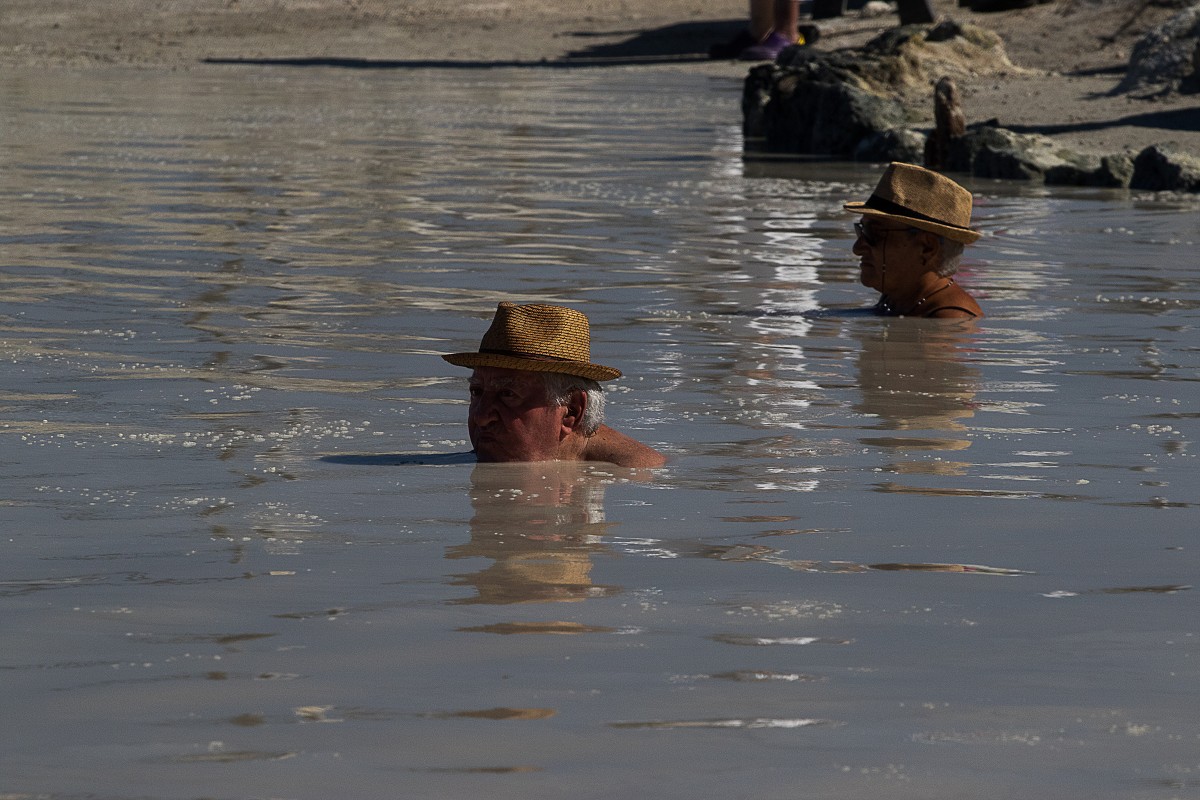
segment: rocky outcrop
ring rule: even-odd
[[[1200,192],[1200,159],[1187,154],[1176,152],[1167,147],[1159,146],[1151,146],[1139,153],[1133,162],[1133,172],[1129,186],[1134,189],[1157,191],[1165,190],[1195,192]]]
[[[997,126],[985,124],[972,127],[967,133],[951,142],[949,158],[946,165],[947,171],[968,172],[979,177],[989,178],[1043,181],[1050,170],[1069,164],[1068,154],[1058,149],[1052,139],[1034,134],[1019,134]]]
[[[1128,69],[1124,78],[1116,88],[1115,93],[1145,92],[1150,93],[1164,93],[1194,90],[1200,81],[1197,77],[1200,66],[1195,63],[1200,49],[1200,3],[1196,3],[1145,34],[1133,48]]]
[[[936,170],[945,169],[950,160],[950,153],[952,142],[966,134],[966,122],[957,86],[951,78],[944,76],[936,83],[934,95],[934,129],[925,144],[924,153],[925,167]]]
[[[857,51],[818,51],[802,47],[788,48],[775,63],[754,67],[747,77],[743,95],[743,131],[748,140],[770,151],[864,159],[921,160],[925,134],[905,130],[913,121],[900,97],[946,74],[970,74],[1013,68],[998,37],[983,29],[950,21],[931,26],[911,25],[888,30]]]
[[[1051,168],[1045,175],[1046,184],[1119,188],[1125,188],[1130,185],[1134,170],[1133,156],[1124,153],[1100,156],[1079,156],[1078,160],[1059,167]]]
[[[768,150],[804,154],[818,154],[852,159],[865,141],[890,130],[904,127],[907,120],[904,104],[868,90],[857,72],[859,66],[839,53],[826,53],[797,48],[785,67],[776,64],[759,66],[750,71],[743,94],[743,128],[747,139],[761,139]]]
[[[1028,181],[1064,185],[1117,187],[1128,186],[1131,169],[1123,169],[1121,159],[1085,155],[1064,148],[1048,137],[1014,132],[999,126],[993,121],[969,127],[962,136],[952,138],[944,166],[945,171],[969,173],[977,177]]]
[[[953,79],[944,74],[937,82],[934,132],[928,136],[918,128],[901,97],[915,85],[929,86],[931,70],[942,68],[951,73],[1012,69],[995,36],[981,29],[945,22],[931,27],[910,26],[889,30],[858,51],[821,52],[801,47],[788,48],[775,63],[754,67],[746,78],[743,96],[743,126],[748,149],[762,148],[775,152],[828,156],[856,161],[926,163],[933,168],[985,178],[1021,180],[1049,184],[1161,191],[1200,192],[1200,159],[1162,146],[1147,147],[1141,153],[1083,154],[1062,147],[1049,137],[1003,129],[996,120],[965,127]]]

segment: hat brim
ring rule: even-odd
[[[850,202],[844,204],[843,208],[850,212],[885,219],[891,219],[899,221],[916,228],[933,233],[964,244],[971,244],[980,238],[980,233],[970,228],[965,228],[897,214],[880,211],[869,207],[864,202]]]
[[[580,362],[536,359],[493,353],[468,352],[442,355],[443,359],[453,365],[467,368],[490,367],[552,373],[561,373],[598,381],[604,381],[619,378],[622,374],[620,370],[602,365]]]

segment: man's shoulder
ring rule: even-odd
[[[606,425],[601,425],[589,438],[584,454],[585,460],[611,463],[620,466],[632,468],[654,468],[663,466],[666,462],[666,457],[658,451]]]

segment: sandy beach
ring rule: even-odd
[[[8,0],[0,17],[0,63],[8,67],[194,69],[256,61],[390,68],[445,66],[481,68],[509,65],[633,68],[650,65],[734,76],[746,74],[747,63],[707,60],[708,45],[729,38],[746,23],[746,0],[666,0],[643,4],[626,0],[447,2],[431,0],[391,3],[381,0],[124,0],[122,13],[114,14],[110,5],[67,0]],[[1148,30],[1179,11],[1168,4],[1101,0],[1060,0],[1007,12],[975,13],[951,0],[934,0],[935,9],[943,16],[989,28],[1001,35],[1014,69],[1002,74],[979,75],[960,83],[968,123],[995,118],[1008,128],[1051,135],[1067,148],[1100,153],[1138,150],[1150,144],[1169,144],[1200,153],[1200,108],[1193,96],[1152,99],[1114,94],[1134,44]],[[856,47],[897,22],[894,13],[869,18],[854,10],[842,18],[821,21],[820,49]]]

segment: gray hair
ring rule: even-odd
[[[561,406],[568,404],[572,392],[578,390],[586,394],[586,406],[580,424],[582,432],[588,436],[592,436],[604,421],[604,399],[603,389],[597,381],[577,376],[561,373],[546,372],[541,374],[548,402]]]
[[[937,237],[940,243],[941,263],[935,273],[940,277],[950,277],[958,271],[965,244],[925,230],[910,226],[906,229],[909,234],[929,234]]]
[[[942,257],[941,265],[937,271],[939,277],[949,277],[957,272],[964,249],[964,243],[943,237],[939,237],[940,241]]]

